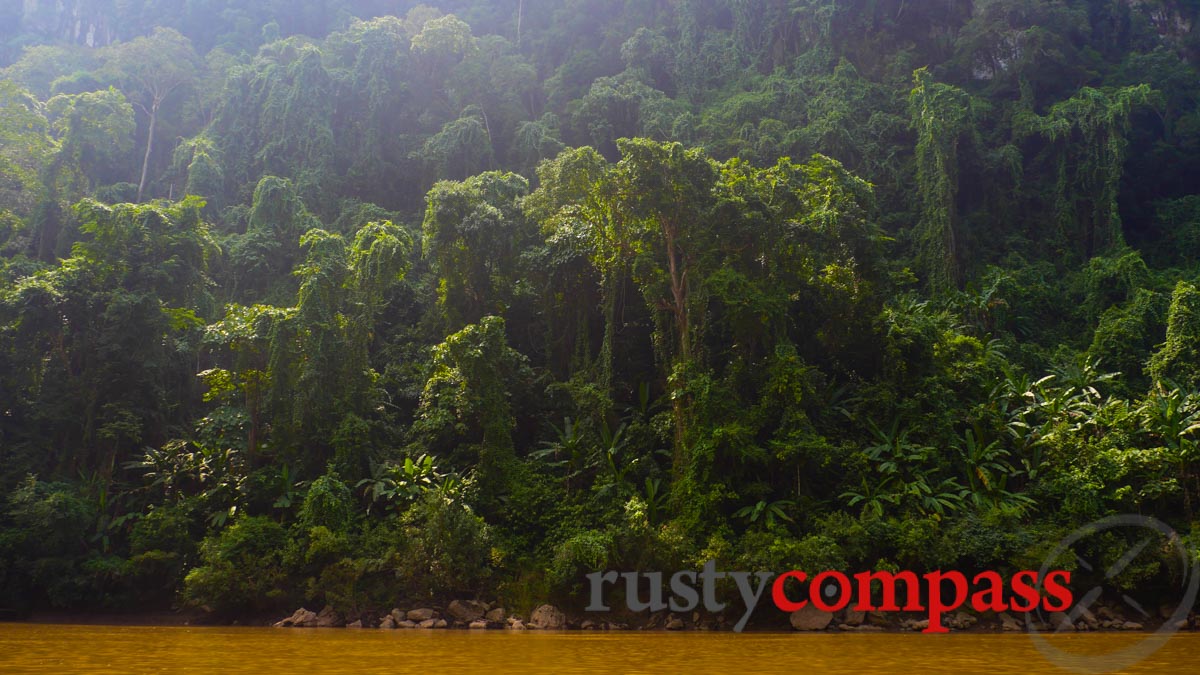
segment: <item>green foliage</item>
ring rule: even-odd
[[[408,540],[406,548],[401,555],[399,575],[413,598],[425,598],[441,595],[478,592],[491,575],[489,564],[490,547],[488,526],[464,504],[435,492],[431,492],[412,506],[402,519],[404,532]]]
[[[1191,283],[1179,281],[1174,290],[1167,316],[1166,342],[1153,355],[1149,364],[1149,372],[1156,382],[1174,383],[1192,390],[1200,386],[1200,291]]]
[[[452,460],[457,467],[476,467],[482,482],[492,494],[506,490],[507,466],[514,453],[512,435],[515,419],[510,399],[514,385],[527,378],[525,358],[507,345],[504,320],[498,317],[484,317],[480,323],[471,325],[448,337],[431,351],[429,377],[423,389],[413,430],[426,448]]]
[[[206,537],[200,548],[200,565],[188,572],[184,581],[183,594],[189,602],[207,606],[218,611],[225,611],[279,609],[288,599],[285,573],[282,566],[284,551],[287,544],[287,531],[278,523],[266,517],[256,516],[238,519],[219,534]]]
[[[349,529],[353,521],[355,507],[349,487],[339,479],[336,473],[327,473],[310,483],[298,513],[298,523],[304,528],[324,527],[334,533],[345,532]]]
[[[489,314],[502,315],[513,302],[520,273],[518,254],[532,232],[519,207],[519,199],[527,192],[528,184],[524,178],[510,173],[488,172],[470,178],[463,182],[440,182],[430,190],[423,226],[422,250],[437,275],[437,297],[451,331],[480,320]]]
[[[915,235],[921,250],[920,257],[925,268],[927,282],[932,290],[942,292],[955,288],[961,282],[958,203],[959,179],[959,145],[966,132],[973,129],[975,105],[967,93],[953,86],[934,82],[926,69],[914,72],[914,87],[909,99],[912,123],[917,133],[916,155],[917,161],[917,179],[922,202],[922,221]]]
[[[1119,247],[1124,241],[1117,201],[1119,185],[1128,142],[1126,136],[1134,108],[1154,102],[1154,91],[1147,85],[1141,84],[1108,92],[1084,86],[1073,98],[1054,104],[1045,117],[1022,111],[1014,121],[1018,133],[1041,135],[1058,148],[1056,192],[1054,202],[1060,235],[1065,246],[1088,259],[1093,256]]]

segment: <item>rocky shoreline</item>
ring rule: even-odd
[[[626,617],[624,621],[607,620],[598,616],[571,616],[553,605],[542,604],[526,617],[520,614],[511,614],[503,607],[494,603],[454,600],[442,609],[424,606],[407,609],[396,607],[387,612],[367,612],[349,617],[327,606],[318,612],[301,607],[289,616],[273,623],[276,628],[427,629],[514,630],[602,630],[729,631],[735,623],[725,616],[663,612]],[[952,632],[997,633],[1044,632],[1148,631],[1161,629],[1173,615],[1173,608],[1162,608],[1159,615],[1131,618],[1117,608],[1097,606],[1094,611],[1082,610],[1074,621],[1067,613],[1057,612],[1042,616],[1004,613],[980,615],[961,610],[943,618],[943,624]],[[810,606],[784,617],[786,624],[753,626],[754,630],[792,630],[800,632],[886,632],[890,633],[921,632],[930,626],[928,619],[916,614],[864,612],[847,609],[837,613],[823,612]],[[1173,629],[1183,631],[1200,630],[1200,618],[1194,613],[1177,622]]]

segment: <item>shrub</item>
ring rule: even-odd
[[[407,545],[401,555],[401,568],[398,572],[413,595],[425,598],[478,591],[483,581],[489,576],[488,557],[490,542],[488,530],[484,522],[465,505],[435,492],[429,492],[403,515],[404,531],[408,538]]]
[[[286,598],[286,576],[282,564],[283,554],[287,541],[287,532],[280,524],[266,517],[243,517],[218,535],[206,537],[200,548],[201,566],[190,571],[184,579],[184,596],[188,601],[220,611],[273,609],[283,605]]]

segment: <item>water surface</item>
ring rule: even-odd
[[[668,633],[652,632],[551,632],[306,629],[0,624],[0,674],[47,672],[84,674],[105,673],[304,673],[424,673],[463,672],[553,674],[605,672],[632,673],[853,673],[857,675],[909,674],[1010,674],[1070,672],[1049,661],[1027,634],[961,634],[946,636],[911,634]],[[1168,639],[1162,649],[1143,661],[1117,673],[1193,672],[1200,661],[1200,634],[1179,634]],[[1094,633],[1051,637],[1050,648],[1078,654],[1096,655],[1133,646],[1148,636],[1141,634]]]

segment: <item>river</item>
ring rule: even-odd
[[[1130,648],[1148,637],[1144,634],[1091,633],[1050,637],[1040,650],[1032,637],[1021,634],[961,634],[945,636],[910,634],[851,634],[598,632],[551,632],[232,628],[202,627],[77,626],[0,623],[0,673],[176,673],[299,673],[305,675],[325,673],[427,673],[458,672],[556,674],[607,672],[630,673],[723,673],[746,672],[803,674],[850,673],[861,675],[902,673],[970,675],[987,674],[1068,673],[1053,662],[1065,653],[1097,655]],[[1200,661],[1200,634],[1179,634],[1168,639],[1159,651],[1117,673],[1191,672]]]

